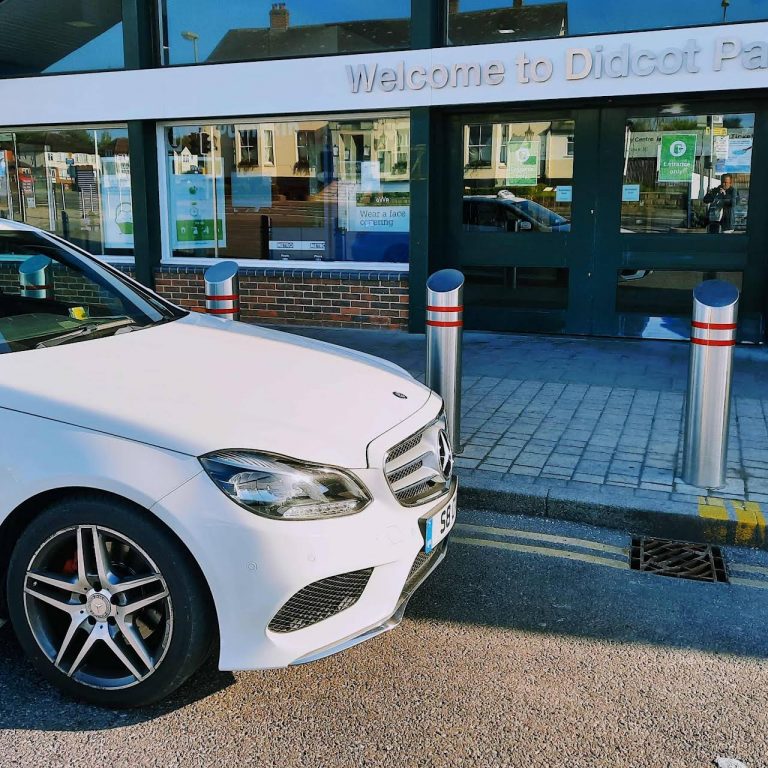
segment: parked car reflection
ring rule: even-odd
[[[463,196],[463,223],[465,229],[475,231],[492,231],[515,232],[526,231],[549,232],[569,232],[571,227],[570,221],[564,217],[535,201],[515,195],[507,190],[501,190],[496,196],[476,195]]]

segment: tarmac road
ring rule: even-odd
[[[744,549],[725,552],[733,584],[704,584],[631,571],[627,566],[628,534],[554,522],[465,510],[460,514],[447,559],[412,601],[401,627],[338,656],[307,666],[267,672],[218,673],[212,663],[168,702],[144,711],[110,712],[68,701],[38,679],[26,664],[8,627],[0,629],[0,765],[5,766],[379,766],[629,766],[640,768],[710,766],[716,757],[736,757],[752,768],[768,764],[768,557]]]

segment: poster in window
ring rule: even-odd
[[[173,249],[194,249],[213,248],[217,242],[219,247],[226,247],[226,236],[224,206],[224,182],[220,159],[215,177],[205,173],[191,173],[175,174],[171,166],[170,180],[171,216],[171,231]]]
[[[664,133],[662,137],[659,151],[658,172],[658,181],[665,183],[690,183],[693,179],[697,145],[697,133]]]
[[[379,162],[375,161],[367,161],[361,163],[361,171],[360,192],[377,192],[381,190],[381,175]]]
[[[730,138],[728,145],[728,153],[726,158],[716,161],[716,173],[751,173],[751,164],[753,137],[741,137],[739,138]]]
[[[513,139],[507,142],[507,173],[506,184],[510,186],[534,186],[538,185],[539,173],[540,139],[527,140]]]
[[[231,176],[231,196],[233,208],[252,208],[257,209],[272,207],[272,177],[258,175],[251,173],[243,173],[233,172]]]
[[[102,234],[104,248],[133,248],[133,231],[134,225],[131,192],[131,183],[129,159],[127,155],[117,155],[109,158],[101,158],[101,174],[100,183],[103,227]]]
[[[397,185],[396,189],[394,185],[376,193],[356,192],[348,210],[348,229],[355,232],[404,233],[409,232],[410,216],[410,193],[405,185]]]

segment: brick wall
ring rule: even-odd
[[[241,320],[267,324],[378,328],[406,330],[408,321],[408,274],[392,272],[343,271],[255,268],[241,268],[239,272]],[[156,291],[176,304],[191,310],[203,311],[205,306],[204,295],[203,267],[192,267],[164,265],[155,272]]]
[[[83,303],[92,305],[101,304],[110,304],[111,300],[108,293],[83,276],[68,267],[54,263],[51,273],[51,282],[54,288],[53,295],[56,300],[69,304]],[[22,259],[18,261],[6,262],[0,262],[0,290],[6,294],[18,295],[20,291],[19,267],[22,263]]]
[[[18,269],[20,262],[0,262],[0,291],[10,294],[19,294],[19,276]]]
[[[374,328],[406,330],[408,322],[408,274],[393,272],[342,271],[260,268],[240,268],[241,320],[266,324]],[[205,311],[203,267],[164,265],[155,271],[156,289],[158,293],[184,308],[196,311]],[[94,290],[87,290],[73,276],[58,268],[55,272],[56,299],[69,302],[99,302]],[[0,263],[0,288],[9,293],[18,293],[18,263]],[[134,271],[130,266],[118,265],[118,269],[134,277]]]

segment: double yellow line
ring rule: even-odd
[[[757,546],[763,545],[766,540],[766,520],[758,502],[742,501],[709,496],[700,496],[698,500],[698,512],[699,516],[711,522],[708,526],[708,540],[717,540],[742,546],[748,545]],[[736,522],[735,532],[729,541],[728,533],[728,522]]]
[[[510,529],[457,523],[450,543],[535,554],[575,561],[579,561],[619,569],[628,569],[628,549],[590,540],[540,533],[517,529]],[[488,538],[484,536],[492,536],[502,538]],[[595,551],[602,554],[590,554]]]
[[[625,570],[629,569],[629,546],[622,547],[586,539],[554,535],[513,528],[502,528],[470,524],[456,523],[450,543],[547,556]],[[729,582],[735,585],[768,590],[768,566],[734,562],[730,558],[727,565],[729,573]],[[717,510],[722,509],[728,514],[724,507],[716,506]],[[721,516],[712,520],[723,520]],[[730,502],[735,505],[741,502]]]

